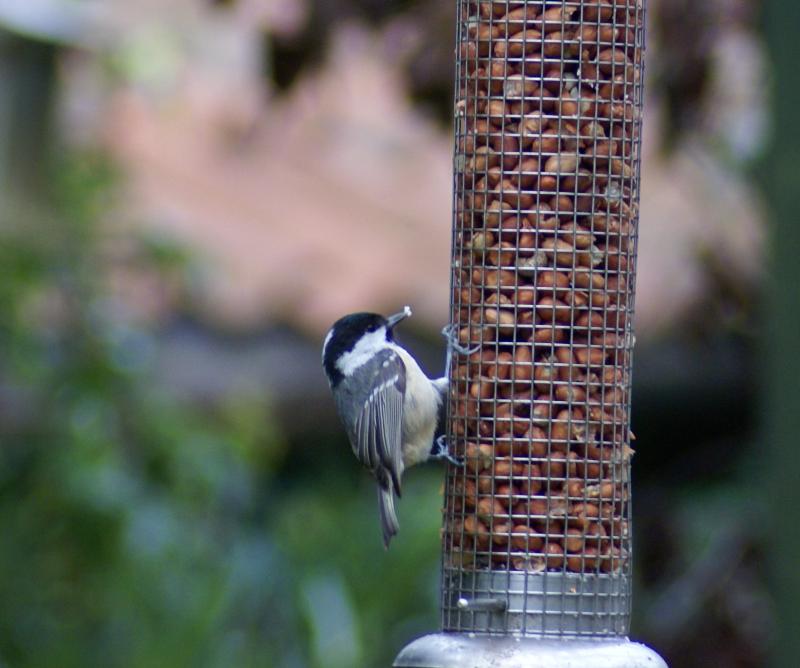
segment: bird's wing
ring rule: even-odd
[[[386,349],[355,371],[359,378],[354,377],[342,382],[347,385],[340,394],[342,399],[362,408],[351,423],[345,425],[356,457],[381,480],[383,472],[391,476],[396,491],[400,494],[400,479],[403,467],[402,458],[402,435],[403,401],[406,379],[405,366],[396,351]]]

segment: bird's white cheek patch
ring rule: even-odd
[[[346,376],[350,375],[353,371],[367,362],[380,350],[387,346],[386,337],[386,329],[382,327],[376,331],[369,333],[361,338],[357,343],[352,351],[345,352],[336,362],[336,366],[341,373]]]

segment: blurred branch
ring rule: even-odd
[[[769,505],[767,515],[769,543],[766,547],[775,607],[776,639],[771,665],[784,667],[796,665],[800,652],[800,571],[797,567],[797,556],[800,552],[800,534],[793,525],[793,513],[798,507],[798,472],[800,468],[800,450],[797,445],[800,428],[800,411],[798,407],[798,379],[800,375],[800,355],[798,349],[797,313],[800,309],[800,280],[797,257],[800,241],[797,205],[797,176],[800,169],[800,136],[797,131],[797,111],[800,106],[796,49],[796,26],[800,25],[800,4],[791,0],[769,0],[766,4],[765,39],[773,65],[773,136],[765,167],[767,199],[771,206],[771,272],[766,291],[768,315],[763,348],[766,358],[762,379],[764,391],[762,405],[766,422],[763,437],[763,470],[759,488]]]
[[[689,635],[692,629],[707,612],[710,600],[726,592],[734,575],[741,565],[751,541],[742,520],[741,526],[724,529],[712,537],[713,542],[702,557],[694,560],[690,568],[668,584],[653,601],[647,610],[642,626],[648,629],[648,635],[658,638],[659,643],[668,646],[674,645],[681,636]]]
[[[42,168],[46,161],[51,138],[51,112],[54,92],[55,70],[55,51],[51,45],[32,42],[5,32],[0,27],[0,214],[6,214],[26,198],[38,203],[44,184],[44,172]]]

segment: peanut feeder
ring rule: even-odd
[[[454,207],[451,316],[461,343],[475,351],[453,359],[447,436],[466,466],[448,466],[445,490],[442,569],[442,634],[421,639],[401,652],[395,666],[457,666],[459,656],[475,665],[518,665],[526,657],[557,667],[566,642],[591,665],[617,666],[664,665],[648,648],[628,642],[631,585],[630,470],[631,458],[630,397],[636,245],[638,218],[645,0],[505,1],[459,0],[456,63]],[[498,647],[516,662],[502,664]]]

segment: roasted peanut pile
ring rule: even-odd
[[[454,567],[615,573],[627,570],[629,546],[628,508],[630,456],[629,399],[641,101],[643,11],[640,0],[589,0],[581,2],[462,2],[457,57],[455,239],[453,314],[461,344],[477,350],[456,360],[450,409],[450,431],[468,465],[462,470],[452,466],[448,477],[444,536],[446,563]]]

